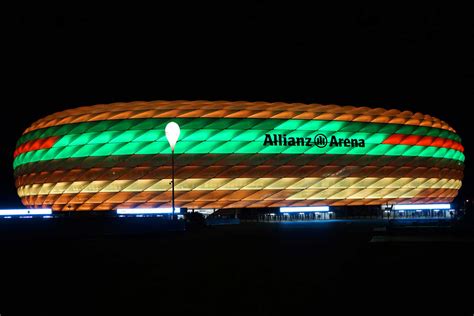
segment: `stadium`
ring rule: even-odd
[[[165,135],[165,125],[172,121],[180,126],[181,132],[175,151],[175,198],[177,207],[187,209],[238,209],[325,206],[359,206],[431,203],[451,203],[462,185],[464,162],[463,148],[460,138],[449,124],[429,115],[391,109],[316,104],[219,101],[155,101],[105,104],[76,108],[52,114],[33,123],[18,140],[14,156],[14,172],[17,191],[24,205],[29,208],[50,208],[54,211],[109,211],[121,208],[150,208],[171,207],[171,150]]]

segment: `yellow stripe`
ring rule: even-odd
[[[405,197],[407,191],[411,197],[426,189],[459,189],[462,183],[460,180],[432,178],[376,178],[370,177],[366,178],[356,177],[341,178],[333,177],[326,178],[313,177],[309,178],[227,178],[205,179],[196,178],[190,179],[175,179],[175,191],[207,190],[211,191],[218,190],[301,190],[287,199],[323,199],[332,198],[336,199],[351,198],[379,198],[381,194],[385,197]],[[154,180],[150,179],[139,179],[141,180],[87,181],[65,182],[26,185],[18,188],[19,197],[54,194],[70,194],[108,192],[132,192],[155,191],[162,192],[171,190],[171,179]]]

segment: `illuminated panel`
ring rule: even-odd
[[[397,204],[399,205],[394,205],[393,208],[395,210],[431,210],[435,209],[439,210],[444,209],[450,209],[452,205],[448,204]]]
[[[59,136],[54,136],[50,137],[39,139],[28,141],[24,143],[18,147],[17,148],[14,153],[14,158],[23,153],[42,149],[48,149],[52,147],[57,141],[59,138]]]
[[[96,210],[169,208],[171,203],[171,151],[165,135],[165,127],[171,120],[179,124],[181,132],[175,151],[176,179],[176,203],[181,207],[197,209],[289,207],[440,203],[448,203],[453,200],[462,184],[465,157],[461,139],[447,123],[428,115],[388,109],[316,104],[212,101],[157,101],[108,104],[73,109],[53,114],[32,124],[18,140],[14,156],[15,185],[24,205],[34,208],[50,207],[55,211],[81,211]]]
[[[117,214],[122,215],[143,214],[172,214],[172,208],[129,208],[127,209],[117,209]],[[175,214],[180,213],[180,209],[179,208],[175,208]]]
[[[0,216],[11,216],[32,215],[51,215],[53,210],[49,209],[0,209]]]
[[[431,146],[438,147],[451,148],[463,152],[464,148],[460,143],[447,138],[436,137],[430,136],[408,135],[398,134],[394,134],[389,137],[383,141],[383,144],[394,144],[392,145],[399,144],[410,145]]]
[[[329,211],[329,207],[327,206],[316,206],[314,207],[280,207],[280,212],[283,213],[302,212],[327,212]]]

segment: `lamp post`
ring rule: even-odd
[[[171,157],[172,159],[172,218],[174,221],[175,215],[175,211],[174,190],[174,149],[180,134],[180,129],[178,124],[174,122],[171,122],[166,125],[165,130],[166,137],[170,145],[172,153]]]

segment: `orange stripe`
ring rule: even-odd
[[[71,109],[50,115],[33,123],[24,133],[43,128],[73,123],[120,119],[137,118],[197,118],[202,117],[225,118],[267,118],[290,119],[350,121],[398,124],[439,128],[455,132],[448,124],[434,117],[408,111],[401,111],[393,109],[374,108],[330,105],[274,102],[261,102],[232,101],[189,101],[179,100],[177,101],[154,101],[150,102],[142,101],[123,103],[102,104]]]
[[[58,136],[53,136],[51,137],[45,138],[29,141],[19,146],[14,152],[14,158],[23,153],[43,149],[48,149],[52,147],[57,141],[60,137]]]
[[[447,148],[456,150],[462,152],[464,151],[464,147],[458,142],[454,141],[450,139],[430,136],[407,135],[401,134],[393,134],[385,140],[382,144],[399,145],[399,144],[404,145],[408,145],[429,146]]]

